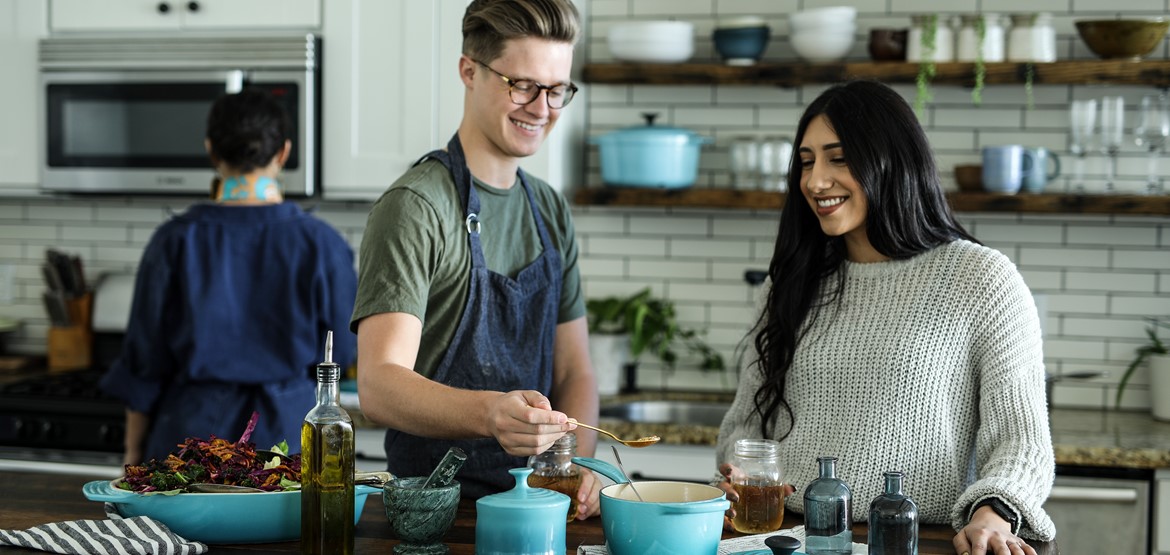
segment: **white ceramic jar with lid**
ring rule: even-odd
[[[952,31],[946,18],[939,14],[916,14],[911,17],[911,27],[908,34],[906,52],[906,61],[913,62],[931,61],[938,62],[950,62],[954,60],[954,39]],[[933,41],[929,40],[933,33]]]
[[[981,58],[983,62],[1002,62],[1005,58],[1005,35],[1000,15],[992,13],[966,14],[960,16],[961,25],[958,31],[956,61],[965,62],[974,62]],[[982,38],[980,36],[979,27],[981,23],[983,28]]]
[[[1009,34],[1007,60],[1015,62],[1052,62],[1056,60],[1056,48],[1055,31],[1052,24],[1052,16],[1048,13],[1021,13],[1011,15],[1011,29]]]

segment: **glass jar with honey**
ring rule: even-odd
[[[547,489],[559,492],[568,496],[570,500],[566,522],[570,522],[576,517],[578,509],[577,495],[581,485],[582,479],[579,467],[572,463],[572,458],[576,456],[577,444],[575,433],[568,432],[543,453],[529,458],[528,466],[534,470],[527,480],[530,487]]]
[[[765,533],[780,529],[784,515],[785,490],[782,471],[778,463],[779,443],[773,440],[755,439],[741,439],[736,442],[732,463],[735,467],[729,479],[739,498],[732,506],[735,512],[732,524],[736,531],[743,533]]]

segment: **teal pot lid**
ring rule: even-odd
[[[681,145],[694,144],[706,144],[712,142],[710,138],[702,136],[692,130],[683,128],[655,125],[653,120],[659,115],[656,113],[643,113],[642,116],[647,120],[644,125],[634,126],[617,130],[595,138],[591,142],[598,144],[630,144],[634,143],[646,145],[652,144],[656,145],[677,144]]]
[[[537,510],[560,509],[563,513],[567,512],[570,500],[568,496],[558,492],[542,488],[533,488],[528,485],[527,478],[534,470],[530,468],[515,468],[508,471],[514,477],[516,484],[514,488],[504,492],[483,497],[476,501],[477,511],[490,510]]]

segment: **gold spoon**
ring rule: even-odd
[[[650,446],[660,441],[660,437],[656,435],[644,437],[634,440],[625,440],[608,431],[582,423],[574,419],[570,419],[571,422],[581,427],[591,429],[604,434],[629,447],[638,448]]]

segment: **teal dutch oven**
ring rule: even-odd
[[[601,517],[608,550],[613,555],[716,555],[722,534],[724,514],[731,505],[720,488],[696,483],[667,481],[639,481],[635,486],[643,501],[639,500],[622,472],[607,462],[592,458],[576,457],[572,461],[617,482],[602,489],[600,493]]]
[[[653,121],[657,114],[648,113],[642,115],[647,121],[646,125],[625,128],[591,139],[591,143],[598,145],[599,149],[602,180],[606,185],[673,189],[691,187],[697,179],[701,146],[713,142],[710,138],[701,136],[687,129],[654,125]]]

